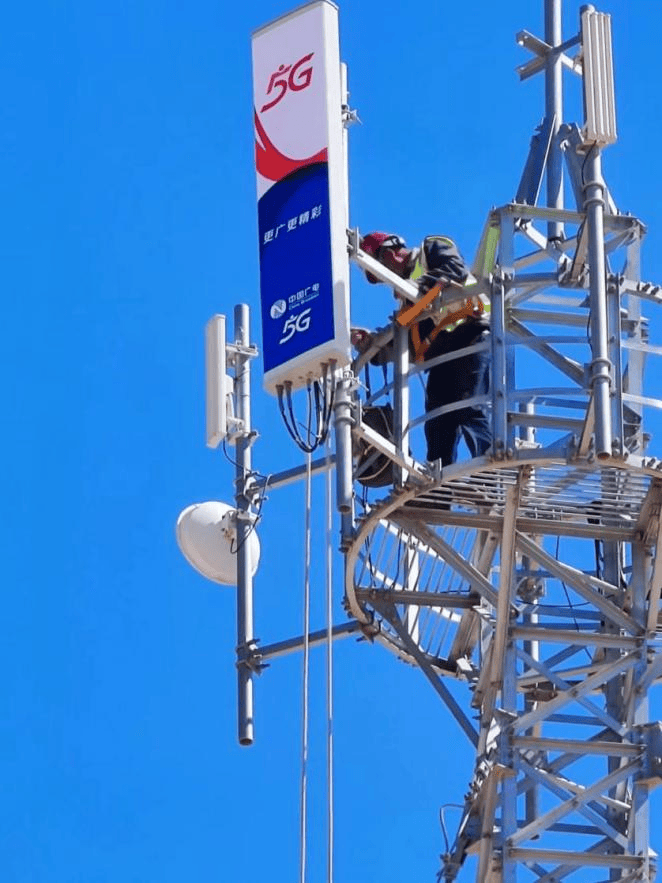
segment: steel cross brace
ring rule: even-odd
[[[478,743],[478,735],[475,728],[460,706],[434,670],[428,659],[411,637],[410,633],[404,625],[394,605],[378,598],[373,601],[372,605],[394,628],[406,648],[407,652],[413,657],[433,687],[448,707],[463,731],[475,748]]]

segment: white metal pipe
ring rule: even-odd
[[[253,673],[247,658],[253,644],[253,597],[252,564],[250,559],[248,537],[253,526],[249,511],[250,501],[246,494],[246,482],[251,470],[250,358],[240,351],[250,346],[249,307],[243,303],[235,307],[234,317],[235,329],[235,341],[239,346],[235,364],[235,384],[237,415],[243,422],[243,429],[236,443],[236,489],[235,496],[237,513],[237,643],[238,701],[238,738],[241,745],[249,746],[253,743],[254,735],[253,691]]]
[[[545,96],[546,116],[553,121],[552,134],[549,154],[547,162],[547,207],[560,209],[564,207],[562,157],[558,134],[560,125],[563,119],[563,92],[561,52],[551,52],[546,58],[545,81]],[[562,44],[562,29],[561,0],[545,0],[545,42],[554,49]],[[562,239],[564,234],[563,224],[558,220],[551,220],[548,224],[548,239]]]
[[[612,452],[611,403],[611,373],[612,369],[608,346],[608,327],[604,238],[604,181],[602,176],[600,151],[597,145],[590,149],[585,161],[586,181],[584,188],[584,206],[589,239],[590,294],[590,315],[592,362],[590,368],[590,383],[595,405],[595,454],[600,459],[611,457]]]

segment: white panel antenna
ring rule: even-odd
[[[583,72],[585,119],[584,137],[587,143],[605,146],[613,143],[617,140],[611,30],[611,15],[597,12],[592,6],[582,8],[581,19],[581,36],[583,48]]]
[[[227,438],[231,445],[235,443],[234,431],[238,422],[234,416],[233,398],[234,386],[233,378],[227,374],[225,316],[217,314],[208,321],[205,332],[206,376],[206,445],[211,448],[217,448],[220,443]]]
[[[341,368],[350,363],[349,294],[349,267],[347,255],[347,187],[343,129],[338,7],[328,0],[315,0],[258,29],[253,35],[253,75],[262,324],[262,348],[265,388],[274,395],[285,382],[296,389],[323,375],[330,362]]]

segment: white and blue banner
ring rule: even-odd
[[[261,29],[253,35],[253,66],[261,304],[265,387],[272,393],[277,385],[290,380],[295,388],[320,375],[322,363],[334,360],[339,368],[349,363],[349,320],[348,261],[346,247],[347,201],[341,113],[341,86],[337,7],[326,0],[320,0],[300,8]]]

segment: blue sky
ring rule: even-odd
[[[5,313],[1,354],[5,393],[3,533],[6,570],[0,649],[5,711],[0,726],[0,874],[7,883],[207,883],[244,878],[289,883],[298,875],[301,663],[295,656],[276,661],[256,684],[256,746],[244,750],[235,743],[234,592],[206,582],[189,568],[174,543],[178,512],[193,501],[232,498],[233,466],[204,445],[203,330],[208,317],[246,301],[254,311],[253,340],[259,344],[257,244],[250,65],[250,32],[292,7],[280,0],[104,3],[43,1],[6,8],[2,32],[2,267]],[[529,59],[513,38],[522,27],[542,36],[542,1],[447,3],[415,0],[404,7],[349,0],[340,9],[342,57],[348,63],[352,105],[363,121],[350,132],[350,215],[354,226],[398,231],[413,244],[427,233],[449,233],[471,258],[489,208],[513,198],[534,128],[544,114],[541,77],[520,84],[513,68]],[[441,804],[461,802],[473,767],[469,745],[423,678],[381,649],[347,639],[335,653],[336,880],[433,880],[444,843],[437,816]],[[658,58],[662,8],[652,0],[611,0],[600,8],[613,16],[620,141],[604,153],[604,172],[617,204],[649,224],[641,276],[662,281],[661,105]],[[270,493],[260,533],[263,551],[256,589],[256,633],[265,644],[301,632],[303,553],[303,486]],[[325,880],[325,727],[323,654],[315,650],[312,660],[309,881]],[[265,474],[300,463],[255,365],[254,381],[255,466]],[[352,315],[359,324],[380,324],[393,304],[388,290],[369,286],[353,270]],[[318,575],[324,542],[322,512],[314,516],[314,558]],[[323,626],[323,585],[314,585],[313,627]],[[579,4],[565,0],[566,37],[576,31]],[[341,621],[339,563],[336,559],[337,620]],[[313,488],[317,510],[323,509],[323,484]],[[650,450],[660,457],[660,420]],[[654,839],[661,848],[662,827],[654,820]]]

